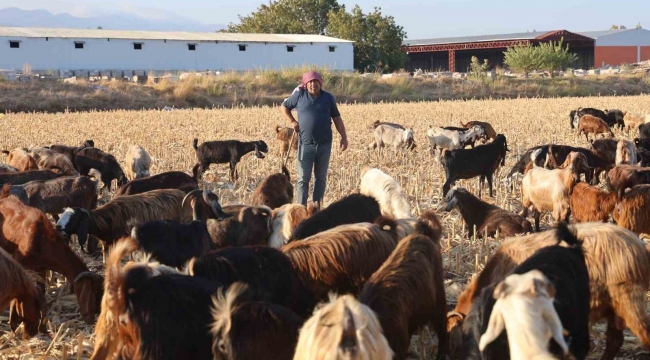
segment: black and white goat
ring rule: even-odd
[[[213,141],[203,142],[200,146],[196,137],[193,141],[193,148],[195,149],[199,165],[196,174],[196,178],[200,179],[204,171],[208,169],[211,164],[230,163],[230,180],[234,181],[237,177],[236,165],[244,155],[254,151],[256,156],[261,159],[265,157],[262,153],[267,153],[269,149],[266,143],[262,140],[245,142],[235,140],[217,141]]]

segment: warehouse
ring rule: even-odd
[[[570,32],[566,30],[545,31],[505,34],[413,40],[404,41],[402,49],[407,52],[409,59],[406,67],[410,71],[417,69],[439,71],[467,71],[472,56],[476,56],[480,59],[487,59],[492,68],[503,65],[504,52],[508,47],[512,47],[518,44],[525,45],[534,45],[544,42],[564,40],[569,46],[570,51],[576,53],[578,57],[572,68],[589,69],[606,65],[620,65],[624,63],[633,63],[650,59],[650,31],[643,29],[625,29],[621,30],[597,31],[591,32]]]
[[[0,69],[20,70],[27,66],[33,70],[84,70],[97,71],[111,69],[117,70],[164,71],[277,69],[308,65],[348,71],[353,70],[353,42],[321,35],[244,34],[226,33],[172,32],[39,28],[0,27]]]

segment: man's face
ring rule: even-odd
[[[307,89],[311,95],[316,95],[320,92],[321,86],[319,81],[315,80],[312,80],[307,83]]]

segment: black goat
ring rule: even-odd
[[[114,194],[114,198],[120,196],[138,194],[153,190],[162,189],[177,189],[187,193],[192,191],[198,189],[198,180],[182,171],[170,171],[143,178],[132,180],[118,188]]]
[[[261,159],[265,157],[263,154],[269,151],[267,144],[262,140],[246,142],[236,141],[238,140],[213,141],[205,142],[198,146],[198,139],[193,139],[193,148],[195,149],[199,165],[195,173],[196,178],[200,179],[204,171],[208,169],[211,164],[230,163],[230,180],[233,181],[237,178],[236,166],[242,157],[248,153],[254,151],[256,156]]]
[[[650,123],[645,123],[640,125],[639,125],[638,129],[639,129],[640,138],[650,138]]]
[[[616,153],[617,148],[618,140],[614,139],[598,139],[594,140],[590,139],[590,143],[591,151],[595,154],[607,161],[612,167],[615,163]]]
[[[635,146],[636,146],[638,150],[643,150],[650,151],[650,138],[635,138],[634,140]]]
[[[621,110],[617,109],[613,109],[611,110],[605,110],[607,119],[605,120],[608,124],[613,123],[619,127],[621,129],[625,128],[624,118],[624,114]],[[613,127],[615,125],[609,125]]]
[[[554,300],[554,307],[562,323],[563,327],[571,338],[569,350],[576,359],[585,359],[589,348],[589,325],[590,295],[589,276],[581,243],[565,224],[560,224],[556,230],[557,245],[540,248],[529,258],[514,269],[512,274],[524,274],[534,270],[540,270],[552,284],[555,290]],[[470,313],[463,324],[463,347],[469,356],[461,358],[480,359],[478,348],[478,341],[481,335],[485,333],[495,301],[493,294],[495,283],[481,291],[481,296],[475,299]],[[483,358],[498,359],[508,359],[509,355],[507,337],[504,332],[492,343],[487,346],[483,354]],[[558,355],[562,355],[561,350],[555,341],[551,341],[551,351]],[[563,240],[568,246],[559,246]]]
[[[116,178],[118,186],[124,185],[128,181],[122,169],[114,156],[99,149],[91,147],[87,147],[78,151],[75,156],[75,166],[81,175],[88,176],[91,169],[95,169],[101,173],[101,179],[103,185],[100,191],[107,187],[110,191],[112,188],[112,180]]]
[[[451,184],[460,179],[469,179],[480,175],[479,186],[479,198],[481,195],[481,190],[484,180],[487,179],[490,196],[493,197],[492,178],[494,173],[499,165],[504,166],[505,162],[506,152],[509,152],[506,137],[502,134],[498,134],[493,142],[484,145],[480,145],[475,148],[469,149],[444,150],[441,156],[441,162],[445,170],[446,177],[446,181],[443,186],[443,194],[447,194],[451,186]]]
[[[308,237],[333,228],[340,225],[367,222],[372,223],[376,219],[381,216],[380,205],[374,197],[358,194],[351,194],[331,204],[326,208],[299,223],[293,230],[291,235],[287,242],[304,239]]]
[[[82,149],[88,147],[94,147],[94,140],[85,140],[81,145],[76,147],[72,146],[56,144],[46,147],[55,152],[65,155],[69,159],[76,169],[75,160],[76,153]]]
[[[302,317],[306,318],[310,316],[317,302],[311,292],[305,286],[285,254],[276,249],[265,246],[248,246],[246,247],[229,247],[205,254],[189,262],[188,271],[190,275],[218,282],[226,286],[238,282],[246,283],[252,292],[254,300],[263,301],[283,306],[290,309]]]
[[[222,221],[216,221],[211,219],[207,221],[207,227],[211,238],[218,248],[229,246],[238,246],[265,245],[272,232],[272,210],[266,206],[256,207],[235,205],[233,209],[222,209],[229,217]]]

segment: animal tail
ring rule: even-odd
[[[199,139],[195,138],[193,140],[193,148],[196,150],[198,150],[198,140]]]
[[[277,125],[276,128],[276,133],[277,133],[283,128],[281,126]]]
[[[105,290],[105,294],[108,298],[108,303],[112,304],[111,309],[120,311],[115,313],[123,313],[126,307],[124,296],[121,296],[124,292],[126,286],[124,274],[120,265],[121,259],[136,249],[136,245],[134,241],[127,237],[117,241],[110,251],[108,260],[106,265]]]
[[[374,220],[374,225],[378,226],[380,228],[384,231],[390,232],[393,236],[397,237],[397,224],[395,220],[391,218],[382,216],[380,216]]]
[[[290,173],[288,169],[287,169],[285,165],[282,165],[281,169],[283,174],[284,174],[289,181],[291,181]]]
[[[432,239],[435,243],[439,243],[441,237],[442,231],[442,227],[440,221],[438,217],[433,210],[423,212],[416,226],[416,231]]]
[[[8,155],[10,151],[6,150],[5,150],[0,151],[4,154]]]
[[[376,129],[378,125],[379,126],[380,121],[379,120],[375,120],[377,121],[373,122],[372,127],[373,125],[373,130],[375,127]]]
[[[197,163],[193,166],[192,171],[193,178],[197,183],[198,185],[199,179],[199,171],[200,163]]]
[[[462,127],[467,128],[467,124],[463,124],[462,120],[459,120],[459,122],[461,126]]]
[[[569,229],[568,224],[562,222],[557,225],[556,231],[556,237],[558,240],[558,245],[562,241],[566,242],[572,248],[580,248],[583,242],[577,238],[576,234]]]

